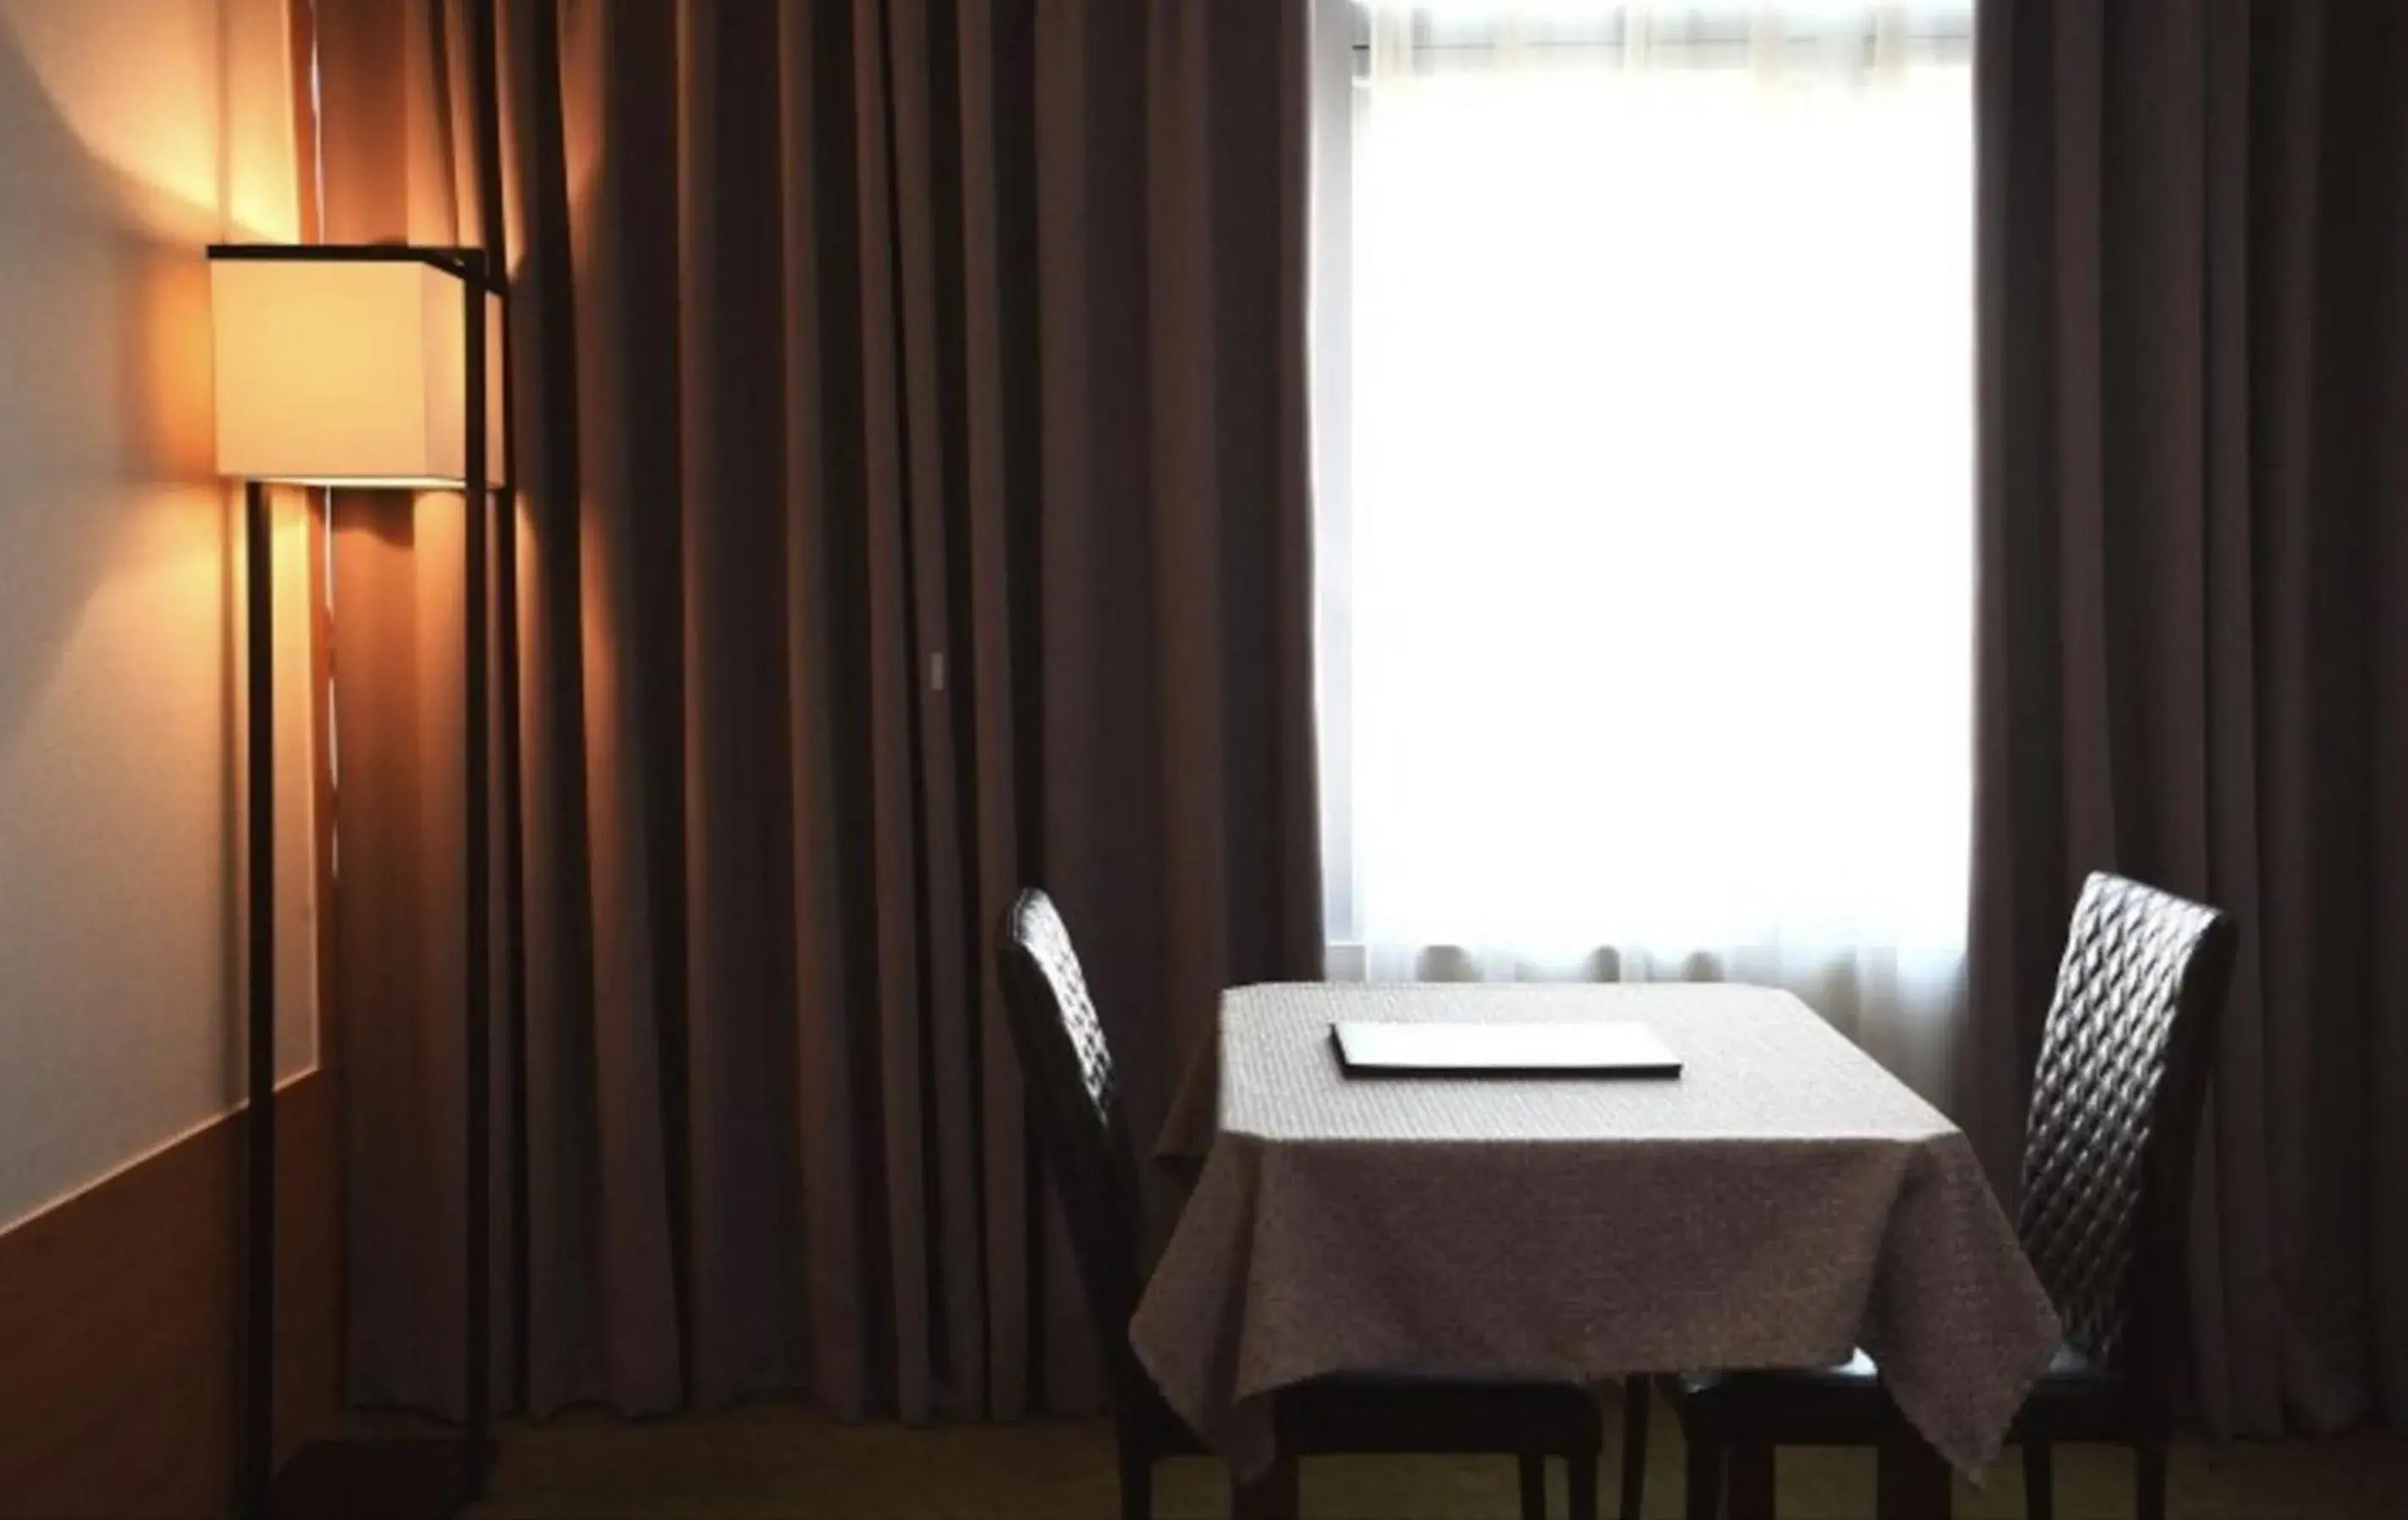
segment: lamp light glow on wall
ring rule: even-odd
[[[267,492],[271,483],[461,491],[465,512],[464,833],[466,1157],[491,1155],[491,920],[488,503],[506,486],[501,365],[505,293],[477,249],[315,244],[217,246],[210,249],[218,473],[245,483],[249,772],[249,981],[246,1149],[245,1409],[239,1428],[237,1513],[252,1517],[356,1514],[370,1495],[380,1514],[445,1516],[482,1491],[490,1447],[490,1171],[479,1165],[466,1170],[466,1412],[461,1440],[446,1444],[408,1439],[312,1441],[279,1471],[274,1445],[276,1138],[272,569]]]

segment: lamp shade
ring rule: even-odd
[[[211,267],[218,473],[235,479],[337,485],[442,488],[462,486],[467,472],[466,280],[457,271],[394,249],[377,257],[326,257],[323,248],[213,250]],[[501,484],[498,303],[480,295],[487,323],[485,410],[488,483]]]

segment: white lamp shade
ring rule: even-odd
[[[459,487],[466,478],[464,282],[460,276],[422,262],[280,258],[251,255],[211,260],[217,465],[220,475],[236,479],[317,484],[432,488]],[[502,483],[499,303],[487,298],[487,474],[491,484]]]

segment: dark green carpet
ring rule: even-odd
[[[506,1430],[492,1498],[474,1512],[481,1520],[677,1520],[708,1516],[750,1520],[1101,1520],[1114,1513],[1111,1433],[1103,1424],[1057,1422],[910,1429],[889,1425],[840,1427],[793,1407],[764,1405],[697,1418],[638,1425],[582,1414]],[[2172,1462],[2172,1513],[2180,1520],[2224,1520],[2408,1515],[2408,1440],[2361,1435],[2327,1441],[2183,1446]],[[1455,1520],[1514,1514],[1512,1466],[1502,1459],[1323,1459],[1304,1464],[1306,1520]],[[1781,1513],[1795,1520],[1835,1520],[1870,1512],[1872,1461],[1868,1454],[1798,1451],[1781,1457]],[[2111,1448],[2065,1448],[2058,1456],[2059,1514],[2071,1520],[2130,1514],[2129,1458]],[[1156,1477],[1160,1520],[1197,1520],[1226,1515],[1226,1478],[1218,1463],[1201,1459],[1168,1462]],[[1976,1519],[2021,1515],[2021,1474],[2010,1453],[1980,1490],[1959,1482],[1957,1514]],[[1678,1432],[1667,1427],[1652,1441],[1647,1514],[1677,1517],[1682,1496]],[[1610,1514],[1619,1457],[1610,1451],[1600,1476]]]

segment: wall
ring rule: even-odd
[[[223,237],[289,240],[295,235],[295,175],[283,0],[0,0],[0,1231],[224,1113],[240,1085],[239,503],[211,475],[206,243]],[[306,538],[298,496],[282,504],[279,550],[280,629],[280,1055],[289,1073],[313,1065]]]
[[[292,240],[299,219],[285,0],[0,0],[0,1514],[208,1513],[224,1503],[235,1399],[232,1334],[238,1299],[236,1124],[226,1119],[241,1085],[243,841],[239,501],[212,476],[205,244],[221,239]],[[298,496],[279,505],[280,1062],[285,1076],[287,1324],[286,1427],[331,1401],[337,1235],[331,1094],[316,1068],[308,525]]]
[[[240,1200],[239,1121],[217,1123],[0,1237],[0,1514],[14,1520],[169,1520],[225,1514],[234,1493],[238,1385],[236,1346],[242,1260],[234,1222]],[[331,1083],[313,1075],[280,1094],[280,1322],[276,1409],[280,1448],[288,1455],[305,1437],[327,1435],[339,1403],[340,1244],[336,1115]]]

